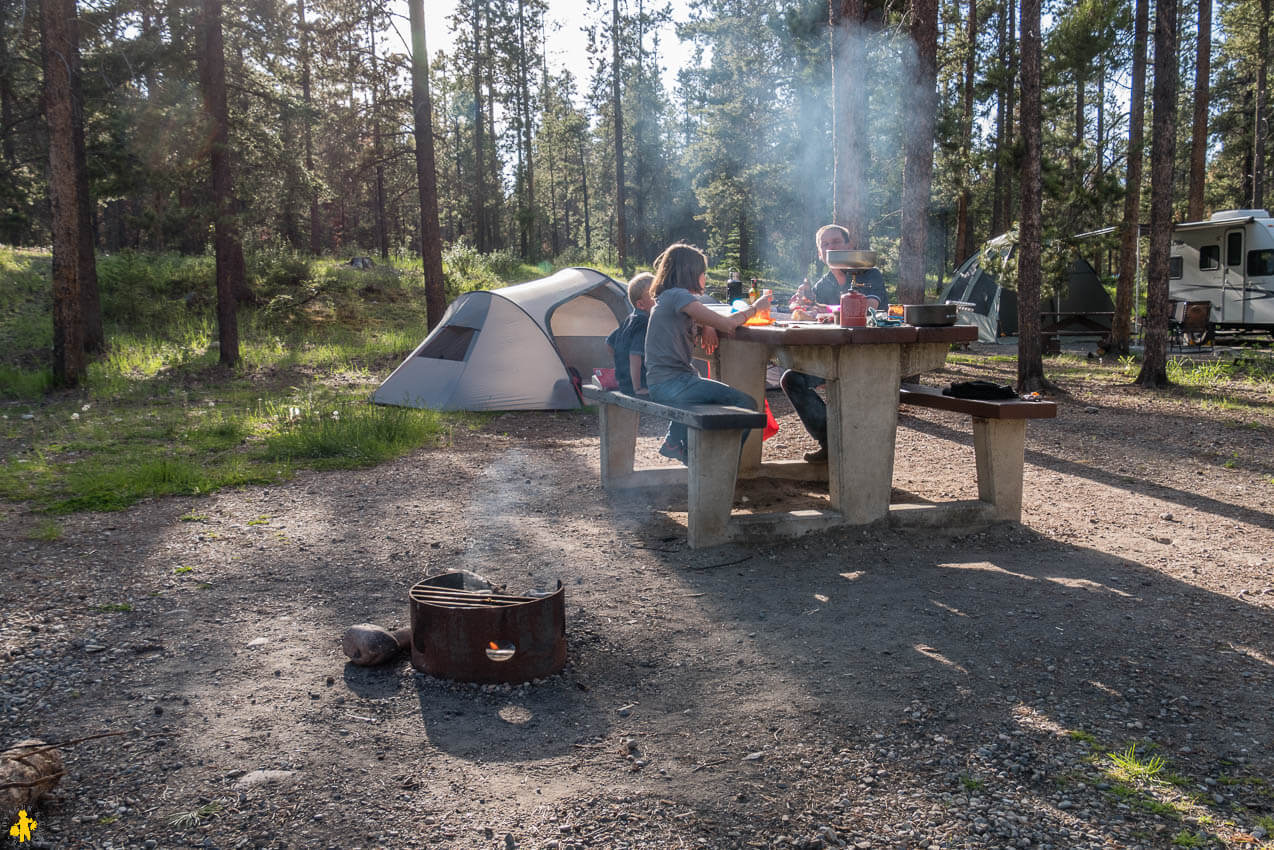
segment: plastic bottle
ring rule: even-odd
[[[757,285],[757,279],[751,279],[751,287],[749,291],[749,301],[755,301],[760,295]]]

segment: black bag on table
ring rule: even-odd
[[[983,380],[970,381],[953,383],[942,391],[944,395],[957,398],[980,400],[1005,400],[1016,399],[1017,395],[1011,386],[996,384],[992,382]]]

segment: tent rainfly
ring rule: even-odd
[[[546,278],[496,290],[468,292],[452,302],[439,324],[373,394],[374,403],[441,410],[547,410],[580,408],[583,404],[572,383],[571,368],[586,379],[594,369],[614,366],[604,339],[631,310],[625,290],[612,278],[589,268],[567,268]]]
[[[959,323],[978,326],[980,342],[995,342],[1002,337],[1016,337],[1018,333],[1018,303],[1016,291],[1001,286],[991,269],[1015,261],[1016,245],[1006,235],[987,241],[982,249],[962,264],[940,295],[941,300],[973,304],[971,310],[958,312]],[[1077,255],[1069,268],[1065,289],[1041,301],[1042,327],[1065,325],[1067,321],[1078,321],[1097,334],[1096,325],[1109,330],[1115,306],[1092,265]]]

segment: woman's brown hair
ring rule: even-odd
[[[682,288],[695,293],[699,292],[699,278],[707,270],[707,261],[704,254],[694,246],[684,243],[675,243],[667,248],[655,261],[655,276],[652,291],[656,297],[667,289]]]

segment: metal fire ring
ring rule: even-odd
[[[550,675],[564,667],[566,657],[564,590],[559,580],[554,591],[545,595],[518,595],[505,593],[474,573],[459,571],[428,577],[412,587],[409,593],[412,637],[410,658],[414,667],[428,674],[460,681],[515,684]]]

